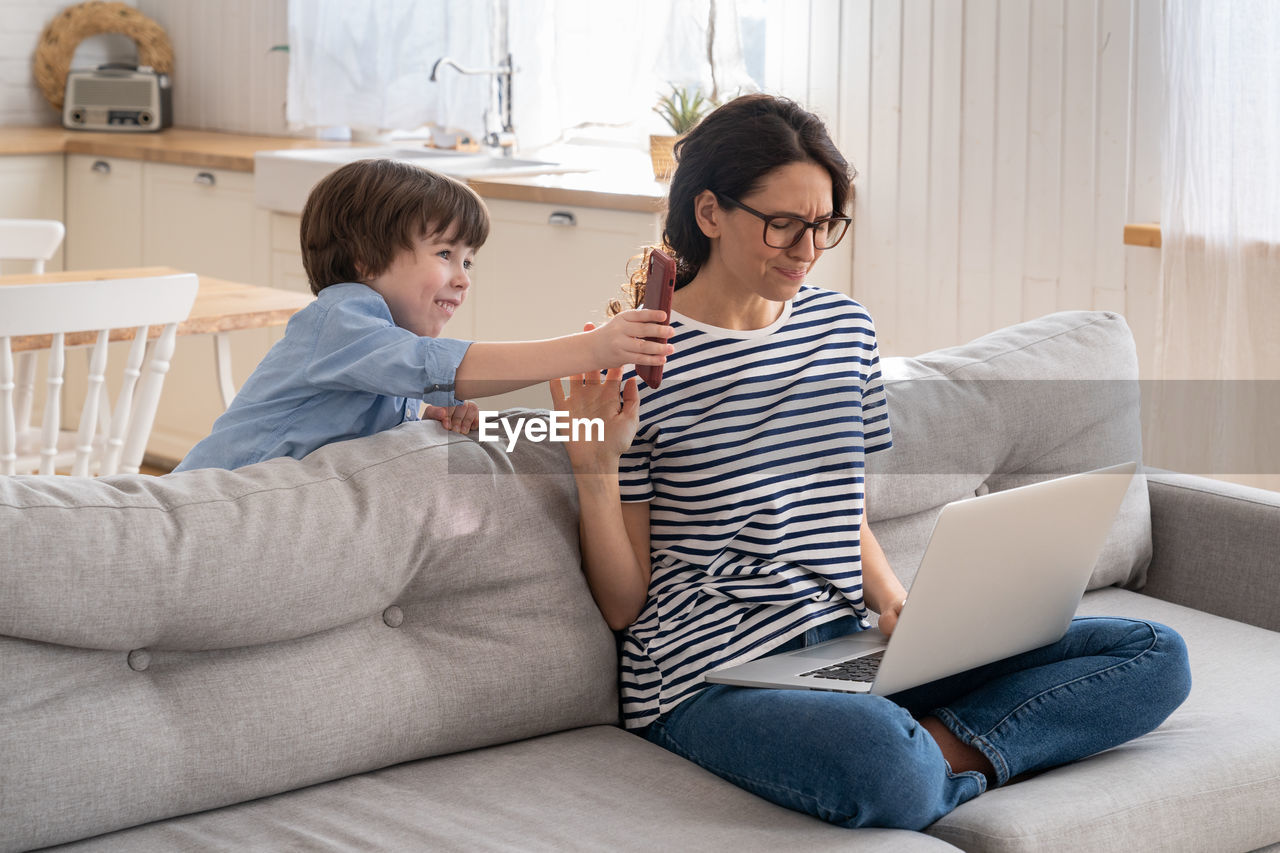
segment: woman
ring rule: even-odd
[[[633,374],[571,376],[569,395],[552,382],[553,399],[575,417],[602,417],[606,440],[568,446],[580,496],[583,567],[596,602],[613,630],[622,631],[621,686],[624,724],[644,737],[773,802],[843,825],[921,829],[991,786],[1109,748],[1156,728],[1188,695],[1190,676],[1182,638],[1163,625],[1120,619],[1077,619],[1060,643],[886,698],[871,695],[707,685],[701,675],[709,669],[815,643],[868,627],[868,610],[879,613],[879,630],[891,635],[906,595],[873,535],[862,487],[864,455],[892,446],[873,323],[863,307],[845,295],[804,284],[813,264],[847,232],[851,171],[816,117],[786,99],[750,94],[718,108],[679,144],[663,237],[678,266],[669,356],[660,389],[639,389]]]

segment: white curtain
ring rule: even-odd
[[[435,83],[428,81],[433,63],[445,55],[467,68],[494,68],[510,49],[517,70],[512,82],[513,120],[520,146],[527,150],[561,139],[565,129],[594,124],[623,126],[637,142],[648,132],[668,132],[651,109],[670,84],[699,87],[709,96],[715,86],[722,97],[753,88],[743,61],[736,0],[363,0],[289,0],[290,65],[287,116],[292,126],[347,126],[361,130],[414,129],[427,123],[464,129],[479,137],[485,132],[491,77],[465,76],[443,67]],[[708,26],[714,25],[714,80],[707,45]]]
[[[522,145],[536,147],[559,139],[564,130],[593,124],[626,127],[631,137],[638,141],[648,133],[670,133],[661,119],[651,111],[659,96],[670,92],[670,85],[697,87],[708,97],[715,90],[722,99],[754,88],[743,59],[736,2],[730,0],[510,0],[510,42],[516,65],[521,69],[514,82],[515,125]],[[710,53],[706,44],[709,25],[714,26],[714,44]]]
[[[290,58],[286,117],[293,126],[321,127],[344,126],[367,131],[417,128],[431,121],[442,127],[459,127],[483,134],[490,92],[488,75],[462,76],[451,68],[442,68],[435,83],[429,78],[435,60],[448,56],[465,68],[488,68],[494,66],[493,3],[482,0],[288,0]]]
[[[1280,454],[1275,438],[1280,429],[1280,383],[1256,381],[1280,379],[1280,50],[1280,4],[1271,0],[1179,0],[1165,4],[1164,63],[1166,86],[1166,121],[1163,140],[1162,288],[1156,384],[1146,405],[1157,434],[1149,437],[1147,458],[1155,464],[1273,488],[1280,488]]]
[[[1280,50],[1280,4],[1272,0],[1179,0],[1165,5],[1165,63],[1167,105],[1163,152],[1162,271],[1163,284],[1160,353],[1161,377],[1181,379],[1280,379]]]

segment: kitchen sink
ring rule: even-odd
[[[547,161],[496,156],[488,153],[390,146],[369,146],[365,147],[300,149],[256,152],[255,157],[255,200],[258,206],[284,213],[300,213],[311,188],[324,176],[347,163],[362,159],[383,158],[419,165],[437,172],[459,178],[513,176],[580,171],[575,168]]]

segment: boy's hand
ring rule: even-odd
[[[447,430],[461,434],[469,433],[479,419],[479,410],[477,404],[469,400],[460,405],[448,407],[441,407],[427,404],[423,413],[423,420],[438,420]]]
[[[630,309],[616,315],[601,327],[587,329],[591,334],[593,358],[601,369],[620,367],[627,364],[646,365],[656,365],[665,363],[666,356],[674,352],[672,344],[651,342],[644,339],[652,336],[666,340],[675,332],[666,322],[665,312],[652,309]]]

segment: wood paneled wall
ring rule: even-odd
[[[812,0],[808,23],[811,51],[808,102],[829,120],[841,148],[858,169],[851,292],[872,309],[886,354],[912,354],[965,341],[1008,324],[1064,309],[1105,309],[1123,312],[1134,329],[1145,370],[1154,354],[1160,252],[1122,244],[1124,223],[1159,219],[1159,143],[1162,115],[1159,0]],[[839,73],[825,70],[835,56]]]

